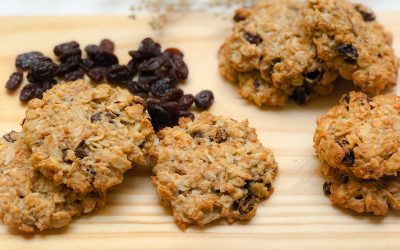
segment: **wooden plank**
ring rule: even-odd
[[[323,181],[319,173],[319,165],[314,153],[312,141],[316,118],[334,105],[342,94],[352,88],[343,81],[331,96],[312,100],[305,108],[291,104],[282,109],[260,109],[240,98],[234,86],[226,82],[218,75],[216,52],[230,30],[230,21],[200,14],[189,16],[167,27],[162,32],[155,32],[148,28],[145,18],[138,21],[133,21],[124,16],[42,17],[0,17],[0,82],[5,82],[13,69],[14,60],[17,54],[33,50],[42,51],[49,55],[56,44],[74,39],[84,45],[98,42],[107,36],[116,42],[118,55],[123,63],[129,60],[127,52],[136,47],[142,38],[150,36],[161,42],[164,47],[173,46],[183,49],[190,71],[190,78],[183,88],[193,94],[203,89],[210,89],[215,92],[216,100],[211,111],[238,119],[249,119],[251,126],[256,128],[263,144],[273,149],[281,169],[275,183],[276,191],[270,199],[261,203],[254,219],[248,223],[228,225],[222,221],[206,228],[192,227],[185,232],[180,231],[174,223],[170,211],[159,204],[149,178],[152,170],[144,168],[137,169],[127,174],[124,183],[110,194],[108,206],[97,213],[74,220],[68,228],[34,235],[23,235],[0,224],[0,249],[186,249],[190,248],[197,249],[340,249],[397,249],[400,242],[400,217],[394,212],[383,218],[358,215],[333,207],[324,195],[321,188]],[[0,134],[12,129],[18,130],[26,108],[19,103],[18,97],[3,90],[0,94]],[[395,51],[400,52],[400,13],[379,13],[380,21],[395,34]]]

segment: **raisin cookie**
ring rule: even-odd
[[[349,171],[355,176],[362,179],[373,179],[378,180],[384,176],[396,176],[400,168],[400,97],[394,94],[381,95],[373,98],[369,98],[364,94],[360,92],[351,92],[343,96],[338,104],[317,120],[317,128],[314,137],[315,149],[320,160],[325,162],[329,165],[344,171]]]
[[[41,175],[40,172],[33,168],[30,163],[31,155],[31,151],[24,143],[22,133],[11,132],[0,139],[0,218],[9,226],[24,232],[30,232],[54,228],[60,228],[66,226],[70,222],[72,217],[91,212],[97,207],[103,206],[105,199],[94,193],[90,193],[86,195],[80,195],[64,185],[56,185],[50,180]]]
[[[317,50],[311,37],[307,36],[302,27],[302,19],[301,10],[304,4],[300,1],[290,0],[277,1],[273,0],[264,0],[257,3],[249,9],[237,9],[234,19],[235,23],[232,34],[221,47],[218,54],[220,71],[223,76],[228,80],[235,83],[239,83],[240,93],[258,105],[281,106],[286,104],[288,97],[290,97],[299,104],[304,104],[309,98],[312,92],[316,92],[320,94],[329,94],[333,88],[332,83],[337,77],[337,71],[331,69],[317,57]],[[252,83],[248,77],[244,84],[238,76],[253,72],[259,76]]]
[[[154,166],[152,179],[161,202],[165,206],[171,206],[178,226],[183,229],[192,224],[203,226],[213,221],[224,218],[231,223],[237,220],[249,220],[255,215],[258,202],[270,196],[273,190],[272,182],[277,172],[278,167],[272,151],[263,147],[258,140],[254,129],[248,127],[248,121],[239,122],[209,113],[204,111],[193,121],[187,118],[181,118],[178,126],[171,128],[166,128],[159,132],[160,141],[155,150],[158,157],[158,163]]]
[[[318,57],[330,67],[336,69],[343,78],[351,80],[364,92],[369,94],[376,95],[386,87],[395,85],[397,80],[398,66],[398,60],[395,55],[391,45],[392,41],[391,34],[385,31],[383,27],[375,21],[375,16],[371,10],[359,4],[354,5],[345,0],[308,0],[302,12],[304,17],[305,34],[311,37],[316,46]]]
[[[329,166],[327,163],[323,162],[321,168],[323,177],[327,180],[324,185],[325,194],[329,195],[332,203],[340,207],[351,209],[359,213],[371,213],[375,215],[384,215],[388,212],[389,207],[396,210],[400,210],[400,177],[396,176],[385,176],[379,180],[364,180],[356,177],[347,171],[341,171],[336,168]]]
[[[145,165],[147,152],[152,148],[154,139],[154,132],[144,106],[143,100],[118,87],[114,87],[104,84],[93,86],[83,81],[57,85],[46,93],[42,100],[34,99],[29,103],[23,127],[25,143],[32,149],[32,165],[45,176],[52,179],[58,184],[64,184],[80,193],[97,192],[104,194],[109,189],[122,182],[124,172],[132,168],[134,164]]]

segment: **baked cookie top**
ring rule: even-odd
[[[360,92],[351,92],[342,97],[338,105],[335,106],[317,120],[317,128],[314,137],[315,149],[320,160],[325,162],[330,165],[343,171],[349,171],[357,177],[364,179],[380,179],[385,175],[396,176],[400,168],[400,98],[394,94],[381,95],[373,98],[369,98],[364,94]]]
[[[35,99],[28,104],[23,128],[25,141],[32,150],[32,165],[47,177],[52,179],[58,184],[62,183],[72,188],[78,193],[86,193],[94,191],[104,193],[112,187],[122,182],[123,174],[135,164],[146,165],[146,153],[153,147],[154,133],[141,98],[132,95],[126,90],[104,84],[93,86],[83,81],[79,81],[57,85],[45,93],[43,100]]]
[[[308,0],[302,12],[304,17],[305,35],[312,37],[317,49],[318,57],[330,67],[337,69],[343,78],[353,80],[354,84],[363,91],[373,95],[377,94],[387,86],[391,86],[396,85],[398,69],[398,61],[391,46],[391,34],[385,31],[383,27],[376,22],[374,13],[366,7],[359,4],[354,5],[345,0]]]
[[[172,207],[177,224],[184,230],[190,224],[204,225],[220,218],[225,218],[229,222],[236,220],[247,220],[252,218],[255,214],[259,200],[269,197],[273,191],[272,182],[278,169],[272,150],[266,148],[258,141],[255,129],[249,128],[247,121],[238,122],[234,120],[214,115],[204,111],[193,121],[186,118],[181,118],[178,126],[171,128],[166,128],[159,132],[160,141],[155,150],[158,156],[158,162],[153,169],[153,181],[160,199],[163,205]]]
[[[359,213],[372,213],[376,215],[385,215],[388,211],[390,207],[397,210],[400,210],[400,177],[396,176],[386,176],[379,180],[364,180],[357,178],[350,173],[346,173],[341,171],[336,168],[330,166],[326,163],[322,161],[321,169],[323,176],[326,180],[324,187],[325,193],[330,196],[332,203],[341,207],[351,209]]]
[[[263,79],[262,84],[269,88],[274,87],[280,89],[282,97],[286,98],[290,96],[299,104],[305,103],[314,90],[321,94],[328,94],[332,89],[331,83],[338,77],[336,71],[330,69],[317,58],[316,48],[311,37],[305,35],[302,25],[302,19],[301,10],[304,4],[299,1],[291,0],[276,1],[270,0],[264,0],[256,3],[253,7],[246,9],[242,8],[237,10],[234,18],[235,22],[232,34],[225,42],[219,51],[220,70],[222,75],[230,81],[234,81],[232,74],[246,72],[258,71]],[[261,99],[250,98],[258,105],[283,106],[285,102],[273,102]],[[254,87],[253,93],[263,92]],[[306,84],[310,91],[304,90]],[[254,85],[260,85],[256,81]]]
[[[50,180],[41,175],[39,171],[35,170],[30,164],[31,152],[24,143],[22,133],[11,132],[0,139],[0,218],[9,226],[28,233],[33,231],[64,227],[70,222],[72,217],[85,213],[89,213],[97,207],[104,205],[105,197],[100,197],[95,193],[90,193],[86,195],[80,195],[63,185],[56,185]]]

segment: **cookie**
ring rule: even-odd
[[[31,156],[31,151],[24,143],[22,133],[11,132],[0,139],[0,218],[9,226],[28,233],[48,229],[64,227],[70,223],[72,217],[93,211],[97,207],[104,206],[105,198],[99,196],[95,193],[90,193],[86,195],[76,194],[72,189],[68,188],[64,185],[56,185],[50,180],[46,178],[38,171],[32,167],[30,162]]]
[[[249,9],[238,9],[234,18],[235,22],[232,34],[221,47],[218,54],[220,65],[220,72],[227,80],[235,83],[239,82],[238,75],[256,72],[259,76],[252,82],[246,80],[246,84],[241,83],[239,87],[241,95],[255,102],[259,106],[265,105],[270,106],[281,106],[285,105],[289,97],[299,104],[304,104],[313,92],[326,95],[333,90],[332,82],[337,78],[337,72],[328,67],[317,56],[317,50],[311,37],[307,36],[302,27],[302,19],[301,10],[304,4],[299,1],[289,0],[280,1],[266,0],[257,3]]]
[[[351,92],[343,96],[338,104],[318,119],[316,131],[314,137],[314,145],[318,156],[320,160],[325,162],[329,165],[344,171],[349,171],[355,176],[362,179],[373,179],[378,180],[384,176],[396,176],[400,168],[400,97],[394,94],[381,95],[373,98],[369,98],[364,93],[358,92]]]
[[[323,162],[321,168],[323,177],[327,180],[324,186],[324,191],[329,196],[332,203],[337,206],[353,210],[359,213],[371,213],[375,215],[385,215],[389,210],[389,208],[400,210],[400,177],[396,176],[385,176],[379,180],[364,180],[356,177],[350,173],[341,171],[336,168],[329,166],[327,163]]]
[[[203,226],[218,219],[225,218],[230,224],[236,220],[249,220],[255,215],[257,206],[261,200],[269,197],[273,191],[272,182],[277,172],[278,168],[272,151],[264,147],[258,140],[254,129],[250,128],[247,121],[238,122],[234,120],[214,115],[204,111],[193,121],[187,118],[181,118],[178,126],[171,128],[166,128],[159,132],[160,141],[155,150],[158,157],[158,163],[154,166],[152,179],[161,202],[164,206],[171,207],[178,226],[183,229],[192,224]]]
[[[374,13],[369,9],[359,4],[354,5],[345,0],[308,0],[306,6],[303,10],[305,33],[312,38],[316,46],[318,57],[330,67],[336,69],[343,78],[351,80],[364,92],[369,94],[376,95],[387,87],[396,85],[397,80],[398,68],[399,64],[391,45],[391,35],[376,21]]]
[[[126,90],[105,84],[101,84],[94,87],[85,81],[78,81],[57,85],[46,93],[42,100],[36,99],[30,102],[27,109],[23,129],[25,135],[24,139],[26,143],[32,150],[32,165],[45,176],[52,179],[56,184],[64,184],[80,193],[97,192],[104,194],[109,189],[122,182],[124,172],[131,169],[133,165],[146,165],[146,156],[153,145],[154,133],[142,99],[132,95]]]

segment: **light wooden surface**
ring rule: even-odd
[[[150,36],[161,42],[164,47],[173,46],[183,49],[190,71],[190,79],[183,87],[187,92],[196,93],[203,89],[210,89],[215,92],[216,100],[211,111],[238,119],[248,118],[251,126],[255,127],[263,144],[273,149],[281,170],[274,184],[276,191],[269,200],[261,203],[254,219],[248,223],[228,225],[222,222],[204,228],[192,227],[185,232],[180,231],[174,222],[171,212],[159,204],[149,177],[151,169],[136,169],[127,174],[124,182],[109,195],[108,206],[96,213],[76,219],[68,228],[35,235],[23,235],[0,224],[0,249],[83,249],[282,249],[400,249],[400,215],[393,212],[383,218],[356,215],[350,212],[332,207],[322,190],[323,181],[319,173],[319,167],[312,145],[316,118],[332,106],[348,88],[343,82],[331,97],[315,99],[303,108],[292,104],[282,109],[260,109],[240,98],[234,86],[223,81],[217,72],[216,50],[230,31],[230,22],[210,16],[190,16],[158,33],[151,31],[144,20],[134,22],[124,16],[98,16],[91,17],[0,17],[0,82],[4,83],[13,70],[14,60],[18,53],[34,50],[46,52],[50,55],[54,45],[73,39],[84,45],[98,42],[107,36],[116,42],[118,55],[123,63],[128,61],[127,51],[136,47],[142,38]],[[8,95],[4,88],[0,93],[0,134],[12,129],[19,130],[19,124],[24,115],[24,109],[16,95]],[[395,49],[400,52],[400,13],[380,13],[379,18],[395,35]]]

